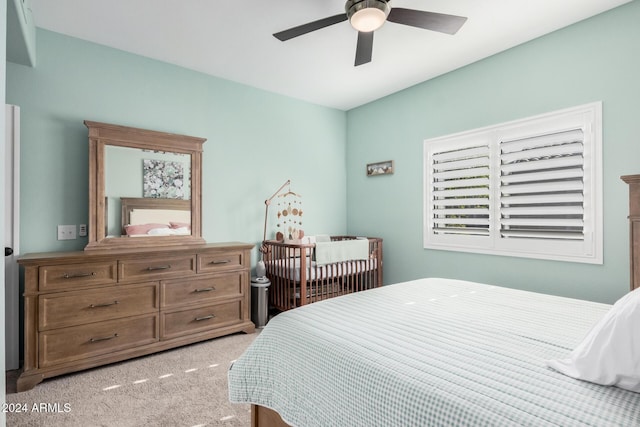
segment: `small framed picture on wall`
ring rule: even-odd
[[[394,173],[394,163],[393,159],[388,161],[385,161],[367,164],[366,169],[366,176],[374,176],[392,174]]]

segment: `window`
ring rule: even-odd
[[[426,140],[424,144],[424,248],[474,252],[602,264],[602,155],[601,106],[600,102],[453,135]]]

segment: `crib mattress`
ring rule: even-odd
[[[232,402],[257,404],[276,410],[287,423],[296,426],[484,426],[509,425],[538,426],[640,426],[640,394],[572,379],[546,367],[545,360],[565,356],[609,309],[609,305],[551,296],[468,282],[442,279],[422,279],[347,295],[305,306],[283,313],[273,318],[247,351],[234,363],[229,372],[229,397]]]

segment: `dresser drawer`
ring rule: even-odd
[[[96,322],[143,314],[158,312],[158,286],[156,282],[142,284],[123,287],[119,286],[81,291],[76,291],[43,295],[39,296],[39,331]]]
[[[161,339],[169,339],[195,333],[202,332],[237,323],[242,321],[242,300],[236,300],[230,302],[212,305],[198,308],[172,312],[168,313],[161,313]]]
[[[159,279],[167,277],[182,277],[196,274],[196,255],[186,255],[184,256],[161,257],[155,258],[151,257],[145,258],[120,260],[118,263],[118,269],[119,281],[142,280],[150,280]]]
[[[190,280],[179,279],[162,281],[160,285],[161,305],[163,308],[186,304],[190,304],[211,303],[218,299],[230,297],[239,297],[242,293],[242,278],[243,272],[238,272],[220,275],[210,276],[203,278],[194,278]]]
[[[106,354],[117,351],[152,343],[158,341],[157,315],[146,315],[79,326],[43,332],[39,334],[39,362],[40,368]]]
[[[64,290],[85,287],[113,284],[117,283],[117,265],[115,261],[113,262],[93,263],[71,264],[44,266],[40,266],[38,270],[39,278],[39,291],[43,291]]]
[[[244,252],[242,251],[222,251],[220,252],[202,254],[198,254],[197,259],[197,269],[199,273],[215,272],[228,270],[237,269],[245,265]]]

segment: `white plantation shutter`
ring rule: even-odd
[[[432,157],[432,167],[433,173],[432,186],[433,232],[437,234],[482,235],[489,236],[490,191],[489,186],[489,147],[487,144],[434,153]]]
[[[583,106],[491,127],[425,141],[424,248],[431,248],[594,263],[602,263],[601,132],[601,103],[594,103]]]
[[[584,240],[584,135],[581,129],[567,131],[500,143],[500,234],[502,238],[533,239]]]

